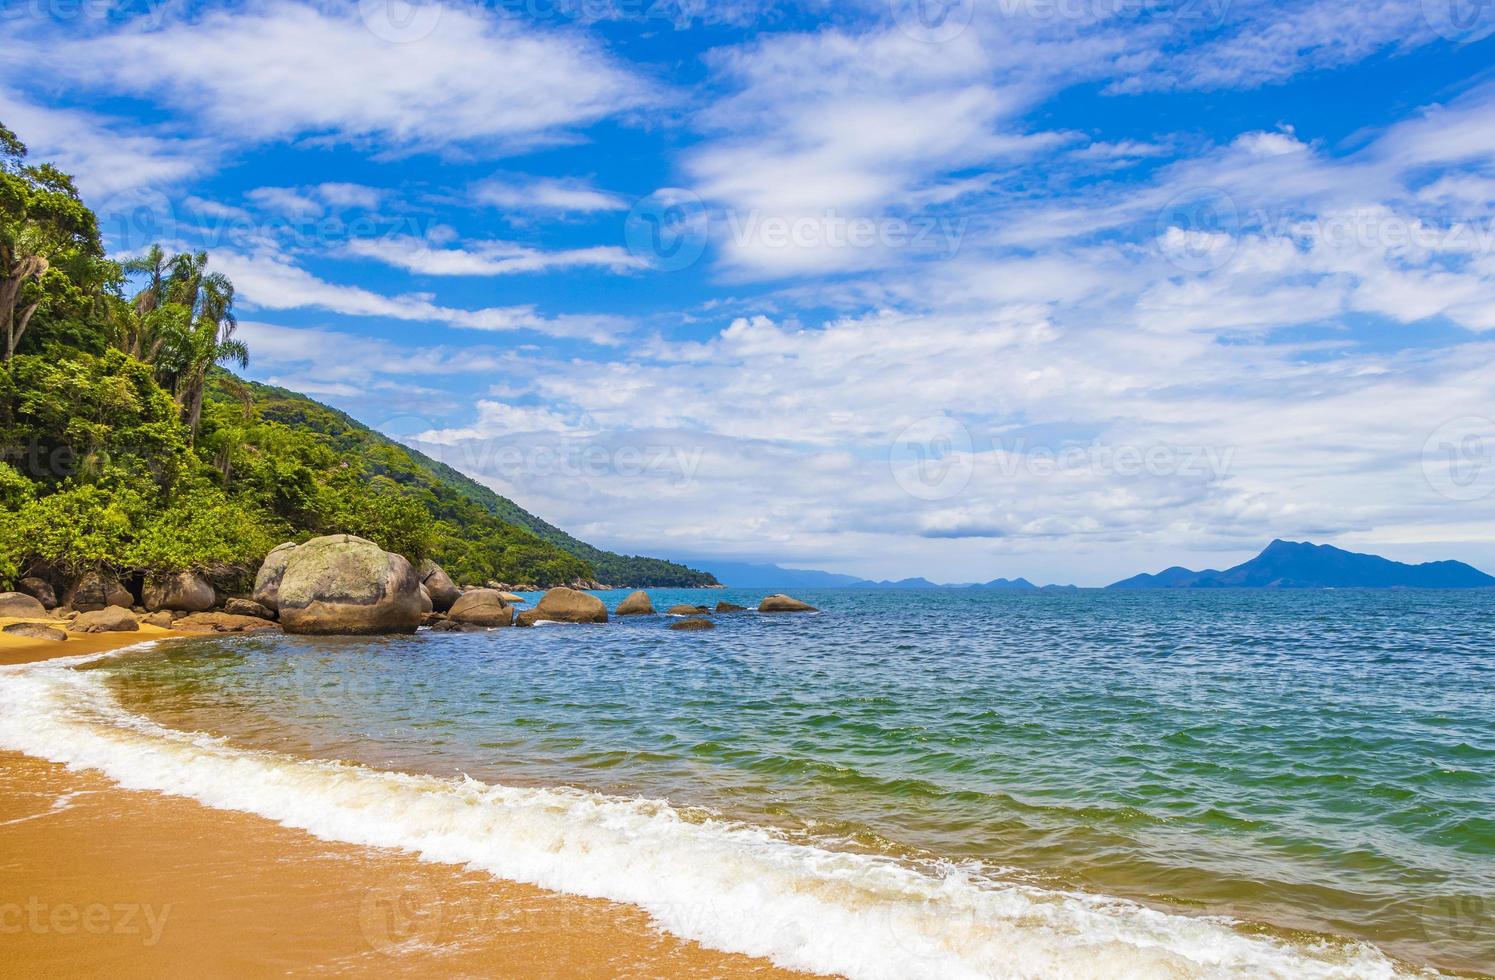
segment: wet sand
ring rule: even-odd
[[[209,809],[191,800],[118,788],[105,777],[12,753],[0,754],[0,978],[60,975],[156,976],[167,975],[256,976],[278,974],[476,975],[514,977],[791,977],[764,960],[719,953],[655,930],[641,911],[606,901],[574,898],[448,866],[423,863],[405,854],[324,841],[252,815]],[[12,664],[105,650],[173,634],[143,627],[141,633],[73,637],[62,643],[22,643],[0,634],[0,663]]]

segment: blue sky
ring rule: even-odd
[[[308,392],[467,471],[542,516],[599,545],[687,559],[714,556],[949,581],[1015,576],[1093,584],[1172,563],[1227,566],[1275,537],[1308,538],[1411,560],[1458,557],[1495,569],[1495,224],[1495,3],[1460,0],[988,0],[807,3],[668,0],[506,0],[500,3],[127,3],[0,0],[7,38],[0,115],[41,157],[75,172],[115,251],[204,246],[236,283],[252,377]]]

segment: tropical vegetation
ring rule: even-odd
[[[327,533],[356,533],[415,560],[433,558],[460,582],[497,581],[545,585],[590,578],[629,585],[701,585],[715,582],[709,575],[661,560],[614,555],[578,541],[454,470],[415,452],[302,395],[241,380],[224,366],[247,367],[251,351],[236,335],[234,286],[202,252],[172,253],[158,246],[120,263],[105,256],[97,222],[68,175],[47,164],[30,164],[22,141],[0,124],[0,503],[0,590],[32,574],[62,585],[88,572],[106,572],[127,582],[165,573],[196,569],[226,583],[244,583],[275,543]]]

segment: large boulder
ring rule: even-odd
[[[600,598],[565,587],[556,587],[547,591],[532,612],[534,616],[533,621],[550,621],[580,623],[605,623],[608,619],[607,608]]]
[[[647,592],[640,590],[632,593],[620,603],[613,613],[618,616],[637,615],[651,615],[655,612],[650,598]]]
[[[817,611],[813,606],[783,594],[775,594],[764,598],[760,603],[759,612],[812,612]]]
[[[282,626],[292,634],[355,634],[414,633],[423,616],[420,584],[414,568],[401,556],[383,551],[373,542],[351,535],[332,535],[314,539],[291,549],[275,596]]]
[[[143,605],[150,612],[165,610],[189,612],[200,612],[212,609],[217,603],[217,594],[212,584],[199,573],[191,571],[161,576],[153,576],[147,580],[143,590]]]
[[[47,610],[55,609],[59,604],[53,586],[46,580],[35,577],[27,577],[20,580],[18,591],[37,599]]]
[[[275,623],[257,616],[236,615],[222,612],[200,612],[178,618],[171,623],[170,628],[184,632],[211,633],[240,633],[279,632],[282,628]]]
[[[42,603],[30,595],[18,592],[0,593],[0,617],[28,618],[35,619],[47,617],[47,610]]]
[[[69,628],[72,632],[85,633],[126,632],[137,632],[140,627],[135,616],[127,607],[112,605],[100,610],[83,612],[72,621]]]
[[[267,555],[257,575],[253,592],[253,600],[273,612],[278,609],[278,592],[291,552],[298,546],[293,542],[285,542],[275,548]]]
[[[425,560],[420,567],[421,582],[429,595],[435,612],[448,612],[461,597],[462,593],[443,569],[429,560]]]
[[[421,583],[418,587],[421,608],[422,618],[434,614],[434,605],[430,594],[425,585]]]
[[[90,572],[83,575],[73,586],[67,595],[65,605],[80,612],[99,611],[111,606],[130,607],[134,602],[133,595],[114,578],[97,572]]]
[[[253,617],[265,620],[274,620],[274,613],[258,602],[242,598],[231,598],[224,604],[224,612],[231,615]]]
[[[448,612],[449,619],[459,624],[483,627],[504,627],[513,625],[514,609],[503,601],[501,591],[488,589],[475,589],[463,594]]]
[[[65,632],[56,628],[36,623],[16,623],[4,627],[0,631],[7,635],[27,639],[41,640],[55,642],[65,641],[67,637]]]

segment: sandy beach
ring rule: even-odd
[[[658,931],[637,909],[599,900],[580,899],[416,859],[404,854],[329,842],[252,815],[217,810],[165,794],[123,790],[104,777],[13,753],[0,753],[0,923],[0,976],[103,975],[118,977],[177,975],[192,971],[218,976],[259,976],[273,973],[621,977],[765,977],[793,975],[762,960],[716,952]],[[178,634],[143,626],[141,633],[74,636],[60,644],[0,637],[0,665],[99,652]]]

